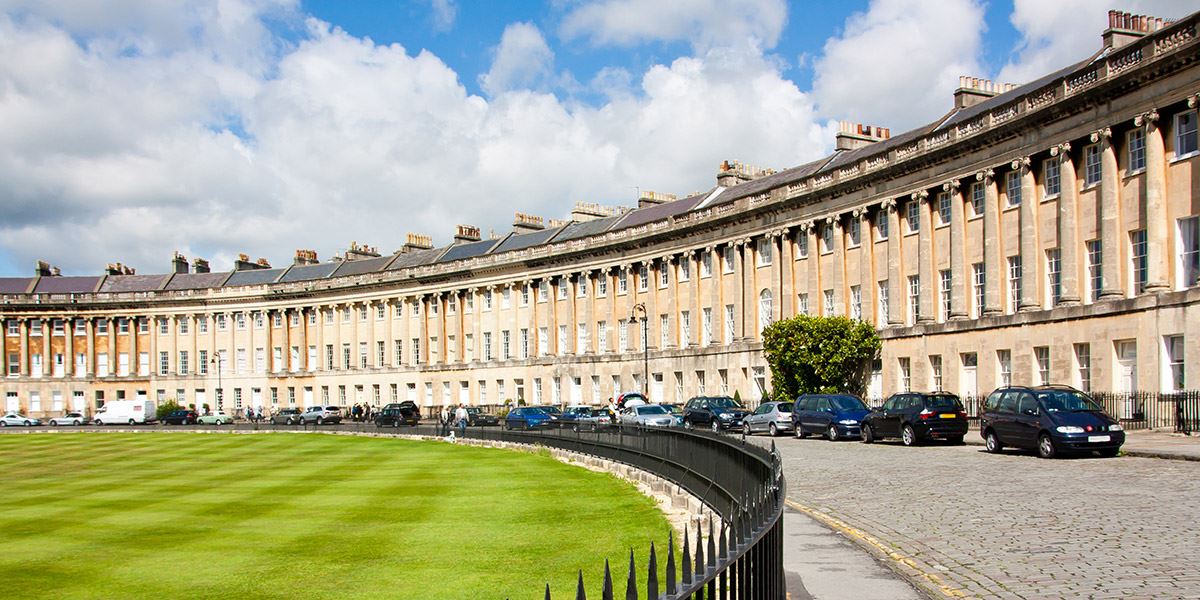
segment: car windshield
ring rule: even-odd
[[[926,406],[931,410],[961,410],[962,406],[957,397],[946,395],[935,395],[926,397]]]
[[[715,398],[711,398],[709,402],[712,407],[719,408],[741,408],[741,405],[737,401],[732,398],[724,397],[719,397]]]
[[[527,416],[549,416],[549,413],[543,408],[538,407],[536,408],[526,408],[523,413]]]
[[[783,402],[777,405],[777,410],[780,412],[792,412],[793,406],[793,402]]]
[[[860,399],[850,396],[834,396],[829,398],[831,404],[835,409],[844,411],[853,410],[866,410],[866,407]]]
[[[547,406],[545,407],[538,407],[537,410],[547,414],[561,414],[561,410],[555,406]]]
[[[669,414],[665,408],[661,406],[652,405],[650,406],[637,407],[637,411],[639,415],[660,415]]]
[[[466,409],[468,413],[474,415],[474,414],[478,414],[482,411],[479,408],[475,407],[468,407]]]
[[[684,411],[681,406],[675,405],[671,405],[666,407],[672,414],[682,415]]]
[[[1048,412],[1102,412],[1102,408],[1081,392],[1070,390],[1046,390],[1036,392],[1037,397],[1044,409]]]

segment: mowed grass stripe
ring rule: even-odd
[[[0,469],[18,474],[0,492],[0,526],[21,532],[0,540],[0,567],[7,567],[5,597],[406,598],[537,597],[544,581],[563,592],[572,589],[577,568],[597,587],[606,556],[622,569],[630,547],[637,548],[641,565],[650,539],[663,548],[669,528],[657,507],[628,484],[607,475],[564,465],[546,456],[428,442],[318,435],[136,434],[0,436]],[[70,453],[71,473],[58,468]]]

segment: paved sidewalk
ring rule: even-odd
[[[788,507],[784,513],[784,566],[789,600],[918,600],[925,598],[898,575],[878,562],[867,552],[840,533],[828,528],[806,515]]]
[[[1122,448],[1122,453],[1128,456],[1182,460],[1200,461],[1200,436],[1189,436],[1164,430],[1135,430],[1126,432],[1126,441]],[[974,445],[984,445],[977,429],[971,429],[966,438],[967,443]]]

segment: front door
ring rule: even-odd
[[[1127,394],[1131,394],[1137,391],[1137,351],[1136,342],[1132,340],[1116,342],[1116,351],[1117,365],[1116,374],[1117,380],[1116,384],[1117,392]],[[1132,397],[1127,396],[1122,402],[1120,409],[1120,419],[1131,419],[1135,411]]]

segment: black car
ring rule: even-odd
[[[912,446],[933,439],[942,439],[954,444],[961,444],[967,432],[968,424],[965,411],[958,397],[952,393],[944,392],[925,393],[908,392],[894,394],[879,408],[874,408],[863,420],[861,426],[862,440],[866,443],[890,437],[899,437],[905,446]]]
[[[980,430],[988,452],[1000,453],[1006,445],[1035,451],[1043,458],[1051,458],[1060,454],[1077,454],[1097,452],[1106,457],[1116,456],[1125,440],[1124,429],[1086,394],[1069,386],[1037,386],[1033,387],[1009,387],[997,389],[987,397],[981,417]]]
[[[162,419],[163,425],[181,425],[196,424],[199,415],[196,411],[187,409],[179,409],[171,412]]]
[[[468,414],[468,424],[471,426],[499,426],[499,421],[497,416],[483,412],[479,407],[465,407]]]
[[[742,421],[748,412],[743,406],[731,397],[723,396],[712,397],[701,396],[691,398],[684,407],[683,420],[684,427],[688,429],[703,428],[710,428],[714,433],[722,430],[742,427]]]
[[[413,426],[418,425],[420,418],[420,410],[412,400],[399,403],[391,403],[386,405],[375,415],[374,420],[377,427],[391,426],[392,427],[398,427],[402,424]]]

